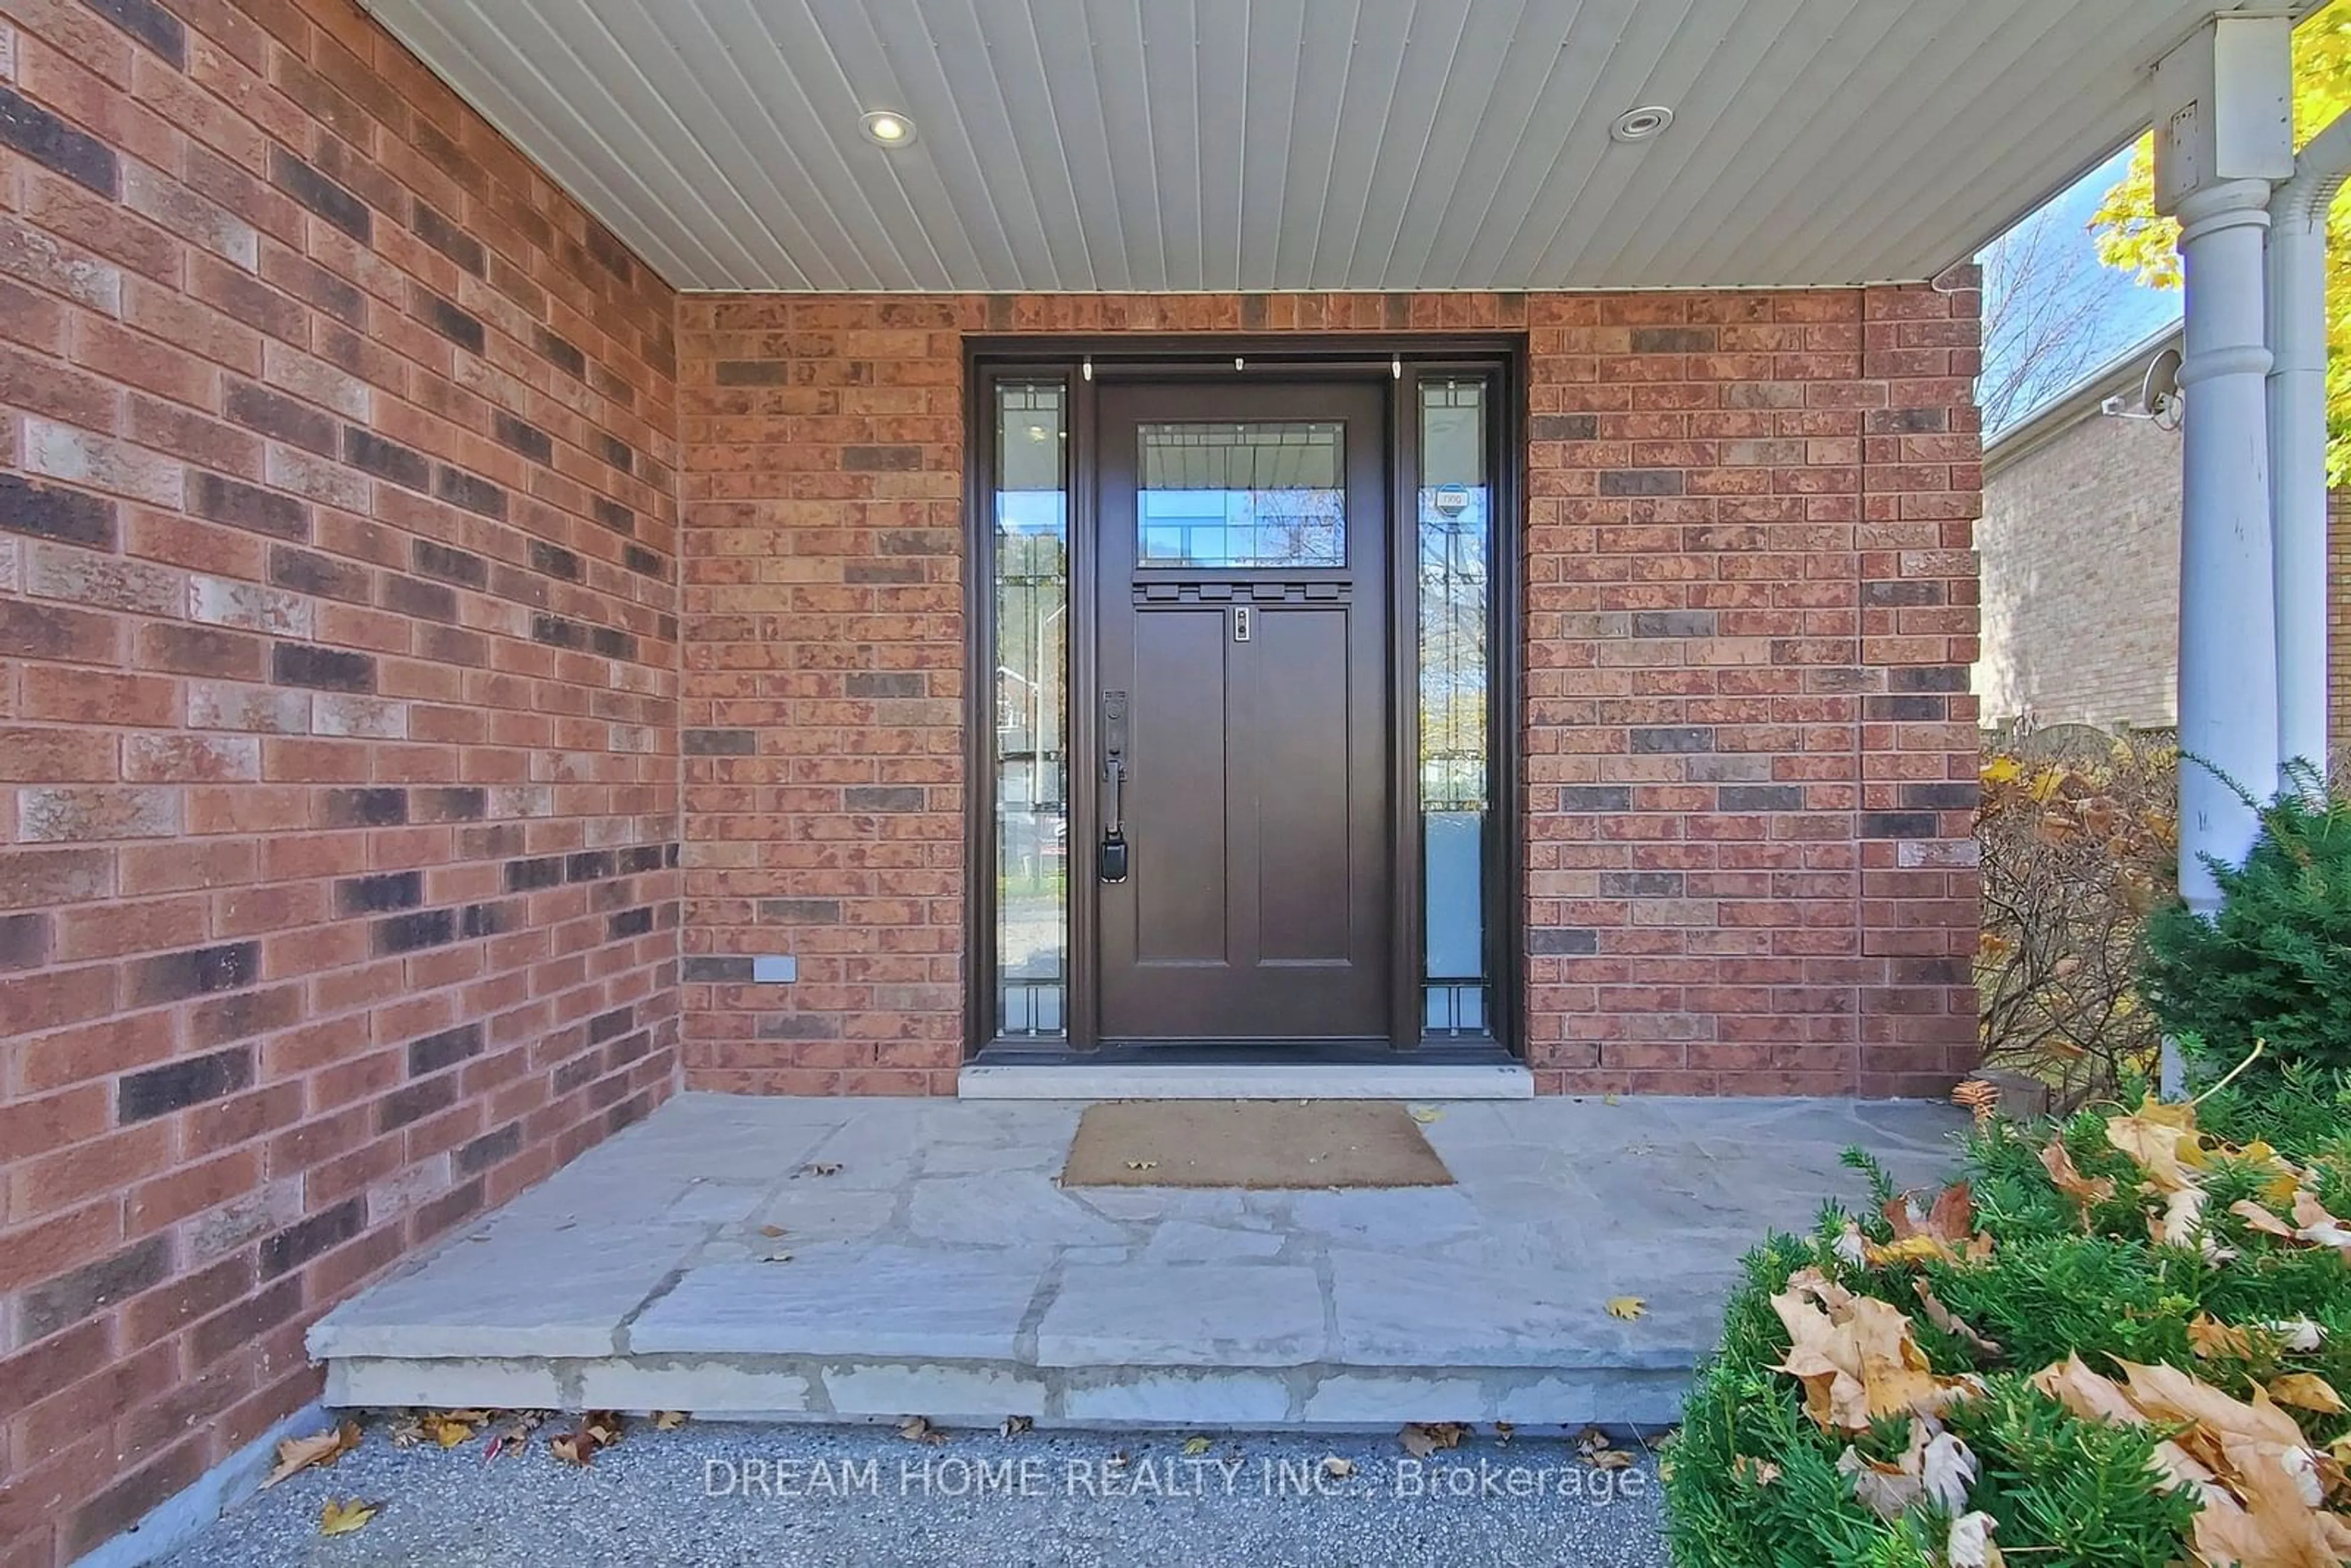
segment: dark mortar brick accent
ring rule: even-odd
[[[1907,666],[1892,669],[1888,674],[1889,690],[1899,693],[1957,693],[1968,691],[1970,684],[1970,671],[1964,666]]]
[[[863,786],[845,788],[843,791],[843,809],[854,812],[881,812],[922,811],[926,806],[926,792],[921,786]]]
[[[582,564],[580,557],[569,550],[538,540],[531,540],[529,548],[529,557],[532,569],[544,574],[574,582],[580,580],[582,576]]]
[[[1894,984],[1898,985],[1968,985],[1973,982],[1972,960],[1962,956],[1927,957],[1915,956],[1897,959],[1894,965]]]
[[[602,225],[591,220],[585,225],[586,243],[590,255],[601,266],[624,283],[633,282],[634,262],[629,252],[620,240]]]
[[[624,546],[623,557],[624,564],[632,571],[658,580],[666,580],[665,562],[658,554],[633,544]]]
[[[1631,349],[1634,353],[1710,353],[1716,349],[1716,332],[1709,328],[1671,327],[1635,328],[1631,334]]]
[[[1714,747],[1714,730],[1708,726],[1675,726],[1671,727],[1636,727],[1630,731],[1630,750],[1636,754],[1686,754],[1709,752]]]
[[[1866,428],[1868,434],[1939,434],[1947,431],[1947,416],[1945,411],[1938,409],[1893,409],[1870,411],[1867,416]]]
[[[716,384],[723,386],[760,385],[783,385],[786,380],[788,367],[780,361],[717,361],[716,367]]]
[[[50,921],[47,914],[36,912],[12,915],[0,918],[0,971],[38,967],[47,962],[50,946]]]
[[[503,904],[479,903],[464,905],[459,915],[459,935],[462,939],[473,939],[501,935],[515,928],[517,920],[516,906]]]
[[[1980,802],[1980,787],[1970,780],[1940,783],[1905,783],[1898,789],[1899,804],[1907,810],[1974,810]]]
[[[0,85],[0,141],[68,179],[110,200],[118,199],[120,180],[117,155],[109,146],[5,87]]]
[[[1947,699],[1939,695],[1867,695],[1862,702],[1865,720],[1879,722],[1938,722],[1946,716]]]
[[[238,1047],[181,1060],[124,1076],[117,1086],[117,1121],[128,1125],[224,1096],[251,1086],[255,1068],[250,1047]]]
[[[184,70],[186,63],[185,36],[182,22],[152,0],[83,0],[86,5],[123,28],[176,68]]]
[[[372,950],[377,956],[386,956],[446,944],[455,939],[456,920],[455,911],[445,908],[413,912],[377,922],[372,929]]]
[[[1530,952],[1538,956],[1587,956],[1596,954],[1598,949],[1597,933],[1590,929],[1566,928],[1533,928],[1529,933]]]
[[[1945,597],[1942,584],[1933,581],[1871,580],[1864,584],[1864,604],[1868,607],[1884,608],[1941,605]]]
[[[309,644],[279,642],[272,644],[271,679],[274,684],[316,689],[371,694],[376,689],[377,667],[373,655]]]
[[[632,509],[615,501],[600,497],[591,500],[591,511],[596,521],[601,525],[619,534],[633,537],[635,530],[635,516]]]
[[[641,1030],[622,1038],[605,1048],[604,1053],[608,1071],[617,1069],[643,1057],[651,1048],[650,1031]]]
[[[342,879],[335,883],[335,906],[340,916],[386,913],[421,906],[423,896],[422,872],[412,870]]]
[[[312,533],[308,506],[298,500],[213,473],[191,472],[186,491],[188,507],[200,517],[282,539],[308,542]]]
[[[532,618],[530,636],[533,641],[548,645],[575,650],[583,650],[588,644],[588,629],[581,623],[549,614],[538,614]]]
[[[190,1009],[188,1032],[191,1042],[204,1050],[260,1033],[293,1026],[304,1017],[302,986],[296,982],[266,990],[229,993]]]
[[[1531,417],[1530,434],[1532,439],[1541,441],[1591,441],[1598,438],[1598,417],[1593,414],[1541,414]]]
[[[85,1319],[109,1306],[118,1304],[162,1281],[169,1270],[170,1257],[168,1237],[159,1234],[26,1291],[18,1308],[19,1341],[29,1343]]]
[[[841,902],[836,899],[812,898],[768,898],[757,901],[756,911],[758,919],[794,924],[839,924],[842,916]]]
[[[781,1013],[762,1018],[756,1026],[756,1038],[765,1040],[816,1040],[839,1039],[842,1032],[841,1016],[832,1014]]]
[[[1860,814],[1859,832],[1861,837],[1868,839],[1932,839],[1938,835],[1938,819],[1935,813],[1928,811],[1865,811]]]
[[[0,528],[25,535],[110,551],[116,543],[116,504],[102,497],[32,482],[14,474],[0,474]]]
[[[635,452],[626,444],[612,436],[600,433],[597,441],[601,456],[607,464],[625,473],[633,472]]]
[[[420,288],[423,319],[434,331],[477,355],[483,352],[486,343],[486,330],[481,320],[439,295]]]
[[[1269,319],[1270,304],[1265,295],[1258,293],[1243,295],[1240,301],[1240,324],[1244,330],[1259,330],[1265,328]]]
[[[277,546],[271,549],[268,565],[269,580],[275,585],[314,596],[362,604],[372,602],[371,572],[364,567],[290,547]]]
[[[574,883],[604,879],[612,876],[615,871],[615,858],[611,851],[585,851],[570,853],[564,860],[564,880]]]
[[[846,680],[846,694],[852,697],[883,699],[921,697],[926,695],[927,677],[918,672],[896,673],[851,672]]]
[[[270,176],[272,183],[299,204],[361,243],[371,243],[372,213],[355,193],[329,178],[280,144],[273,143],[270,150]]]
[[[433,624],[419,627],[415,651],[422,657],[432,662],[470,667],[486,667],[490,661],[490,643],[484,634],[449,624]]]
[[[534,327],[534,345],[536,351],[576,378],[585,379],[586,360],[583,352],[576,346],[559,335],[544,327]]]
[[[1631,809],[1631,791],[1628,786],[1573,785],[1561,787],[1558,791],[1559,809],[1563,811],[1587,812],[1626,811]]]
[[[486,276],[486,251],[481,243],[421,198],[412,198],[411,228],[424,243],[465,270],[478,277]]]
[[[264,434],[329,458],[337,457],[340,449],[336,422],[325,413],[307,404],[255,383],[235,381],[229,385],[223,407],[227,419]]]
[[[412,820],[422,824],[480,820],[486,812],[486,791],[482,787],[448,786],[444,787],[417,787],[411,793]]]
[[[510,1123],[462,1146],[455,1152],[455,1164],[460,1175],[473,1176],[513,1156],[520,1148],[522,1130],[520,1122]]]
[[[347,425],[343,432],[343,459],[346,463],[413,491],[430,490],[431,464],[421,453],[362,429]]]
[[[258,977],[260,951],[258,942],[248,940],[167,954],[134,961],[127,967],[131,1006],[141,1007],[216,992],[238,989],[252,984]]]
[[[502,411],[494,412],[494,436],[502,444],[539,464],[550,464],[553,455],[551,436],[538,427]]]
[[[407,1049],[407,1071],[411,1078],[422,1078],[478,1055],[484,1048],[485,1038],[482,1024],[474,1021],[412,1040]]]
[[[620,852],[617,863],[619,874],[627,875],[660,869],[663,862],[663,846],[655,844],[628,847]]]
[[[359,1235],[363,1226],[365,1198],[356,1195],[267,1238],[261,1244],[258,1256],[260,1278],[271,1280]]]
[[[407,790],[395,787],[333,789],[325,792],[322,798],[322,825],[329,827],[364,827],[399,825],[409,821],[409,802]]]
[[[682,843],[676,841],[672,841],[664,846],[664,865],[669,869],[677,869],[682,863]]]
[[[1687,886],[1684,873],[1665,872],[1636,872],[1633,873],[1603,873],[1599,880],[1600,896],[1611,898],[1658,897],[1682,897]]]
[[[1803,787],[1793,785],[1726,785],[1718,790],[1719,809],[1725,811],[1761,812],[1802,810],[1804,807]]]
[[[208,627],[160,622],[148,623],[140,632],[139,656],[146,666],[177,673],[248,680],[259,679],[264,664],[264,643],[259,638]]]
[[[1770,757],[1750,754],[1692,756],[1684,766],[1685,778],[1691,782],[1742,783],[1769,781],[1773,765]]]
[[[412,541],[411,556],[412,567],[420,574],[477,589],[485,588],[488,580],[488,563],[485,558],[470,552],[421,539]]]
[[[844,565],[843,580],[850,583],[871,584],[914,583],[924,581],[925,569],[919,562],[895,562],[867,560],[851,560]]]
[[[1640,470],[1607,470],[1599,474],[1598,493],[1605,497],[1672,497],[1683,494],[1683,475],[1677,470],[1644,469]]]
[[[656,615],[656,637],[660,642],[676,643],[679,635],[679,621],[675,613],[661,612]]]
[[[848,445],[841,448],[841,465],[844,470],[852,472],[914,471],[921,468],[922,448],[910,444]]]
[[[688,982],[718,983],[750,983],[754,973],[753,960],[748,957],[728,956],[687,956],[682,960],[681,978]]]
[[[435,469],[434,493],[439,498],[469,511],[497,520],[504,520],[507,515],[507,496],[503,488],[487,480],[446,465],[441,465]]]
[[[560,855],[507,861],[503,867],[503,885],[507,892],[515,893],[559,885],[563,880],[564,862]]]
[[[618,628],[600,626],[590,629],[590,643],[592,651],[601,656],[617,660],[634,660],[638,653],[638,643],[634,635]]]
[[[394,574],[387,577],[383,585],[383,608],[408,617],[453,623],[458,620],[458,607],[455,591],[446,585]]]
[[[1714,611],[1676,611],[1635,612],[1631,621],[1631,633],[1637,637],[1710,637],[1716,634],[1717,619]]]
[[[632,1006],[624,1006],[590,1017],[586,1035],[590,1044],[601,1044],[628,1031],[634,1024]]]
[[[302,1305],[301,1280],[289,1277],[200,1323],[189,1336],[189,1355],[193,1365],[201,1369],[246,1345],[265,1331],[297,1315]]]
[[[619,940],[646,934],[653,928],[653,911],[649,905],[615,913],[608,917],[608,940]]]
[[[480,1210],[485,1203],[485,1185],[479,1177],[475,1177],[420,1206],[415,1211],[414,1229],[422,1237],[432,1237],[466,1219]]]

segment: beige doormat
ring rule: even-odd
[[[1061,1177],[1061,1186],[1281,1188],[1381,1188],[1453,1185],[1453,1178],[1403,1104],[1372,1101],[1241,1101],[1166,1100],[1096,1103],[1083,1111]]]

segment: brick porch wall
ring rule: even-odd
[[[673,293],[344,0],[41,0],[0,13],[0,1563],[16,1568],[78,1556],[316,1394],[303,1329],[361,1279],[649,1110],[676,1082]]]
[[[963,956],[963,350],[966,333],[1492,329],[1527,333],[1531,350],[1526,622],[1530,1056],[1543,1091],[1937,1093],[1971,1062],[1976,1033],[1970,967],[1978,935],[1973,848],[1977,594],[1970,531],[1980,503],[1975,279],[1962,272],[1936,288],[1634,296],[683,297],[679,322],[685,648],[684,1061],[689,1086],[763,1092],[951,1092],[961,1052]],[[796,953],[796,985],[749,985],[749,954]]]

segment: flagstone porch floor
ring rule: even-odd
[[[1425,1130],[1458,1185],[1370,1192],[1060,1188],[1055,1183],[1082,1106],[1071,1103],[767,1099],[686,1093],[336,1310],[310,1332],[332,1405],[690,1410],[704,1417],[850,1420],[921,1414],[952,1426],[1026,1415],[1042,1426],[1283,1427],[1448,1420],[1654,1426],[1671,1422],[1744,1253],[1767,1229],[1808,1228],[1823,1198],[1863,1199],[1865,1186],[1837,1157],[1853,1144],[1873,1149],[1903,1184],[1929,1182],[1951,1161],[1952,1109],[1917,1103],[1563,1099],[1445,1103]],[[1629,1294],[1648,1304],[1637,1322],[1611,1318],[1604,1303]]]

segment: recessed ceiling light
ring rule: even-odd
[[[1611,127],[1612,138],[1620,142],[1635,142],[1654,138],[1670,126],[1674,119],[1674,110],[1665,106],[1646,106],[1631,110],[1618,118]]]
[[[860,121],[866,139],[884,147],[900,147],[911,143],[915,138],[915,128],[910,119],[896,111],[877,110],[865,113]]]

